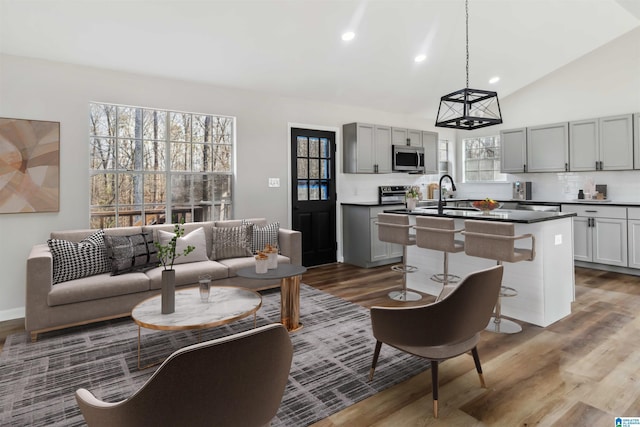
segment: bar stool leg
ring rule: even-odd
[[[392,300],[401,301],[418,301],[422,299],[422,295],[416,292],[409,291],[406,286],[406,277],[407,273],[412,273],[417,271],[417,267],[408,265],[406,265],[407,253],[407,247],[405,244],[403,247],[403,265],[397,265],[392,267],[393,270],[402,273],[402,289],[399,291],[391,291],[388,295]]]
[[[502,286],[495,307],[495,314],[489,321],[485,329],[486,330],[491,332],[509,334],[518,333],[522,331],[522,327],[517,323],[508,319],[501,317],[501,299],[504,295],[509,297],[517,295],[517,292],[513,288]],[[501,260],[496,263],[501,266]]]

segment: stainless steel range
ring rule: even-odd
[[[406,193],[411,186],[378,186],[378,200],[379,204],[383,205],[398,204],[405,204],[406,201],[405,198]]]

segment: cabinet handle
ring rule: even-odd
[[[525,163],[523,166],[523,172],[527,173],[525,172],[527,172],[527,167]]]
[[[596,213],[599,211],[595,210],[585,210],[585,212],[592,213]]]
[[[568,168],[568,164],[569,163],[565,162],[565,171],[566,171],[570,170]]]
[[[600,163],[600,170],[603,170],[603,161],[598,162]]]
[[[377,164],[375,164],[374,167],[374,173],[378,173],[378,171],[379,169]]]

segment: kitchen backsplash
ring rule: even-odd
[[[489,197],[499,199],[511,199],[512,191],[512,181],[532,181],[532,200],[539,200],[560,201],[577,199],[579,189],[584,189],[590,179],[594,184],[607,184],[607,198],[613,201],[628,202],[640,202],[640,170],[636,171],[616,171],[549,173],[534,173],[518,175],[508,175],[510,182],[506,183],[488,183],[483,184],[463,183],[456,181],[457,190],[455,194],[456,198],[480,198]],[[428,183],[439,181],[439,175],[377,174],[351,174],[347,177],[342,174],[338,193],[340,202],[371,202],[377,200],[377,187],[383,185],[419,185],[425,196]]]

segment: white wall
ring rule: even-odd
[[[24,316],[25,261],[33,244],[46,242],[50,231],[89,227],[88,106],[90,101],[107,102],[166,109],[237,116],[237,181],[234,188],[235,218],[263,216],[289,227],[289,193],[287,185],[289,174],[289,123],[305,124],[340,130],[343,123],[358,121],[434,131],[432,118],[411,117],[372,110],[275,97],[248,91],[227,89],[208,85],[130,74],[4,55],[0,57],[0,117],[55,121],[61,123],[61,172],[60,211],[56,213],[5,214],[0,216],[2,235],[0,242],[0,321]],[[338,174],[338,193],[340,201],[347,200],[342,193],[366,195],[367,200],[375,200],[377,185],[400,183],[409,185],[416,178],[406,174],[382,175],[362,178],[350,175]],[[282,187],[267,188],[267,177],[279,177]],[[342,147],[338,139],[338,152]]]
[[[469,135],[495,135],[502,129],[506,129],[607,116],[640,112],[640,28],[628,33],[507,97],[500,100],[504,121],[502,125],[470,133],[458,133],[458,140]],[[508,176],[511,181],[533,181],[533,199],[558,200],[576,199],[578,190],[591,178],[596,184],[608,184],[608,197],[615,201],[640,201],[640,170],[636,171],[610,172],[537,173]],[[510,186],[492,184],[483,186],[478,184],[461,184],[457,196],[482,197],[487,196],[499,198],[511,196]]]

